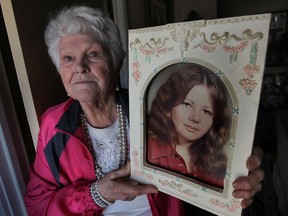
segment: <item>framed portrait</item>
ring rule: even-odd
[[[131,178],[145,184],[153,184],[162,192],[173,196],[218,215],[241,215],[240,201],[232,196],[233,182],[237,177],[247,175],[246,160],[251,154],[263,76],[268,39],[271,14],[254,15],[211,20],[202,20],[169,24],[133,30],[129,30],[129,80],[130,120],[130,144]]]

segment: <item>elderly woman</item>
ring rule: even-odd
[[[127,96],[115,87],[117,82],[124,55],[121,45],[118,29],[111,19],[100,11],[92,8],[81,6],[75,6],[63,10],[52,20],[46,28],[45,37],[49,53],[61,76],[64,87],[71,98],[63,103],[48,109],[42,118],[35,161],[31,169],[30,179],[25,197],[25,201],[29,215],[126,215],[161,215],[166,216],[184,215],[183,202],[171,196],[158,192],[157,188],[151,185],[139,185],[129,179],[130,172],[129,163],[129,133]],[[261,153],[256,156],[251,156],[248,160],[247,168],[252,171],[248,177],[240,178],[234,182],[235,190],[233,195],[237,198],[244,198],[241,205],[245,207],[251,203],[253,196],[261,187],[263,173],[259,166],[262,158]]]

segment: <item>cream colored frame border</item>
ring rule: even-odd
[[[270,13],[261,15],[248,16],[214,20],[187,22],[134,30],[129,30],[129,88],[130,110],[130,143],[131,177],[139,182],[156,185],[160,191],[171,195],[218,215],[241,215],[242,210],[240,205],[240,201],[232,196],[233,189],[232,184],[237,177],[247,175],[246,161],[251,153],[259,101],[266,54],[270,19]],[[226,85],[232,99],[233,111],[233,121],[232,130],[228,147],[228,163],[224,186],[224,190],[218,190],[209,186],[188,180],[172,173],[158,169],[154,169],[146,165],[143,156],[146,142],[145,131],[145,96],[147,87],[154,76],[164,68],[177,62],[193,62],[208,67],[218,75]],[[228,53],[213,55],[213,48],[224,44],[229,48],[242,47],[234,41],[242,41],[249,48],[241,55],[236,56],[232,53],[232,63],[225,62]],[[243,75],[248,76],[244,80],[252,81],[258,84],[251,89],[241,83]],[[252,56],[254,43],[257,39],[256,59]],[[243,72],[251,72],[249,66],[258,72],[251,75]],[[203,50],[207,48],[207,53],[197,50],[204,42]],[[212,38],[217,39],[217,43],[213,43]],[[181,42],[180,33],[184,36]],[[222,34],[225,30],[229,35]],[[247,61],[248,69],[244,67]],[[238,62],[243,65],[238,67]]]

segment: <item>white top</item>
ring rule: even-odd
[[[119,169],[118,164],[120,156],[120,150],[119,146],[118,137],[119,120],[117,118],[117,121],[109,127],[102,129],[95,128],[88,124],[88,129],[93,145],[98,164],[102,168],[103,173],[107,173],[111,171]],[[148,200],[147,195],[142,195],[137,197],[131,201],[126,201],[116,200],[115,203],[105,208],[102,215],[111,216],[151,216],[152,214]],[[126,123],[127,139],[129,139],[129,127]]]
[[[118,140],[118,132],[119,122],[117,118],[117,121],[109,127],[101,129],[92,127],[89,123],[87,124],[90,137],[93,144],[93,149],[94,149],[98,164],[101,168],[103,173],[107,173],[111,171],[116,170],[120,168],[118,165],[120,157],[120,148]],[[127,136],[128,138],[128,133]]]
[[[103,214],[103,215],[112,216],[152,216],[152,213],[149,204],[148,200],[147,195],[143,195],[136,197],[134,200],[130,201],[126,201],[116,200],[114,204],[109,206],[104,209]]]

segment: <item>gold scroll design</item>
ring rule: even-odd
[[[141,66],[138,60],[138,56],[140,52],[145,58],[145,62],[151,63],[151,56],[155,56],[158,57],[167,53],[168,52],[173,50],[173,47],[168,47],[166,46],[166,42],[169,38],[166,37],[162,39],[160,38],[156,39],[154,38],[150,38],[149,42],[143,43],[142,43],[138,37],[134,41],[130,42],[130,48],[133,53],[132,70],[132,71],[131,75],[137,85],[138,81],[139,82],[142,77]]]
[[[158,57],[167,53],[168,52],[173,50],[173,47],[167,47],[166,45],[166,41],[170,39],[167,37],[163,37],[165,38],[157,38],[159,39],[154,38],[150,38],[149,41],[150,42],[144,42],[146,43],[141,42],[139,38],[137,38],[129,44],[131,49],[135,49],[135,48],[139,50],[139,52],[145,56],[145,62],[151,62],[151,57],[154,56]]]
[[[177,29],[170,32],[171,38],[177,43],[179,43],[179,46],[180,56],[183,57],[185,51],[187,51],[189,46],[189,41],[192,41],[197,37],[200,30],[200,28],[187,28],[184,27]]]
[[[249,97],[258,84],[254,78],[254,76],[260,71],[260,67],[257,64],[258,42],[260,40],[264,37],[262,32],[257,32],[253,34],[250,29],[245,29],[242,34],[242,37],[240,37],[235,34],[230,35],[229,32],[224,32],[223,34],[219,35],[215,32],[211,34],[209,41],[203,31],[198,34],[202,37],[201,43],[194,47],[196,48],[199,47],[207,52],[212,52],[216,49],[218,45],[225,51],[223,52],[229,53],[229,63],[236,62],[238,58],[238,54],[240,53],[247,47],[251,44],[250,49],[249,59],[249,63],[243,68],[245,77],[238,82]],[[239,43],[234,46],[228,45],[228,42],[232,40],[233,40]]]
[[[135,175],[139,176],[143,178],[145,178],[151,181],[152,179],[153,181],[153,177],[152,175],[148,173],[143,170],[140,170],[140,166],[139,153],[135,148],[132,152],[132,162],[135,168],[136,168],[135,171]]]
[[[195,48],[199,47],[204,51],[209,53],[214,51],[218,46],[222,46],[221,47],[224,51],[225,52],[230,54],[229,61],[231,63],[237,61],[238,53],[242,52],[249,44],[249,41],[257,41],[262,39],[263,37],[263,33],[261,32],[257,32],[253,34],[251,30],[250,29],[246,29],[242,32],[242,36],[238,36],[235,34],[230,34],[229,32],[225,32],[221,34],[214,32],[210,35],[209,40],[208,38],[204,32],[200,32],[199,35],[202,39],[200,43],[197,45],[193,47]],[[233,40],[237,42],[239,44],[232,46],[233,45],[228,45],[229,40],[230,41]]]
[[[160,180],[158,180],[161,185],[169,188],[172,189],[176,190],[187,196],[195,198],[198,198],[198,194],[193,192],[191,189],[187,188],[188,189],[183,188],[183,184],[181,183],[177,183],[177,182],[173,180],[169,182],[170,181],[164,180],[158,179]]]
[[[235,211],[240,208],[241,208],[240,202],[237,200],[233,199],[228,203],[229,202],[224,202],[214,198],[210,198],[212,199],[209,199],[209,203],[214,206],[224,209],[225,209],[231,213],[237,212]]]

